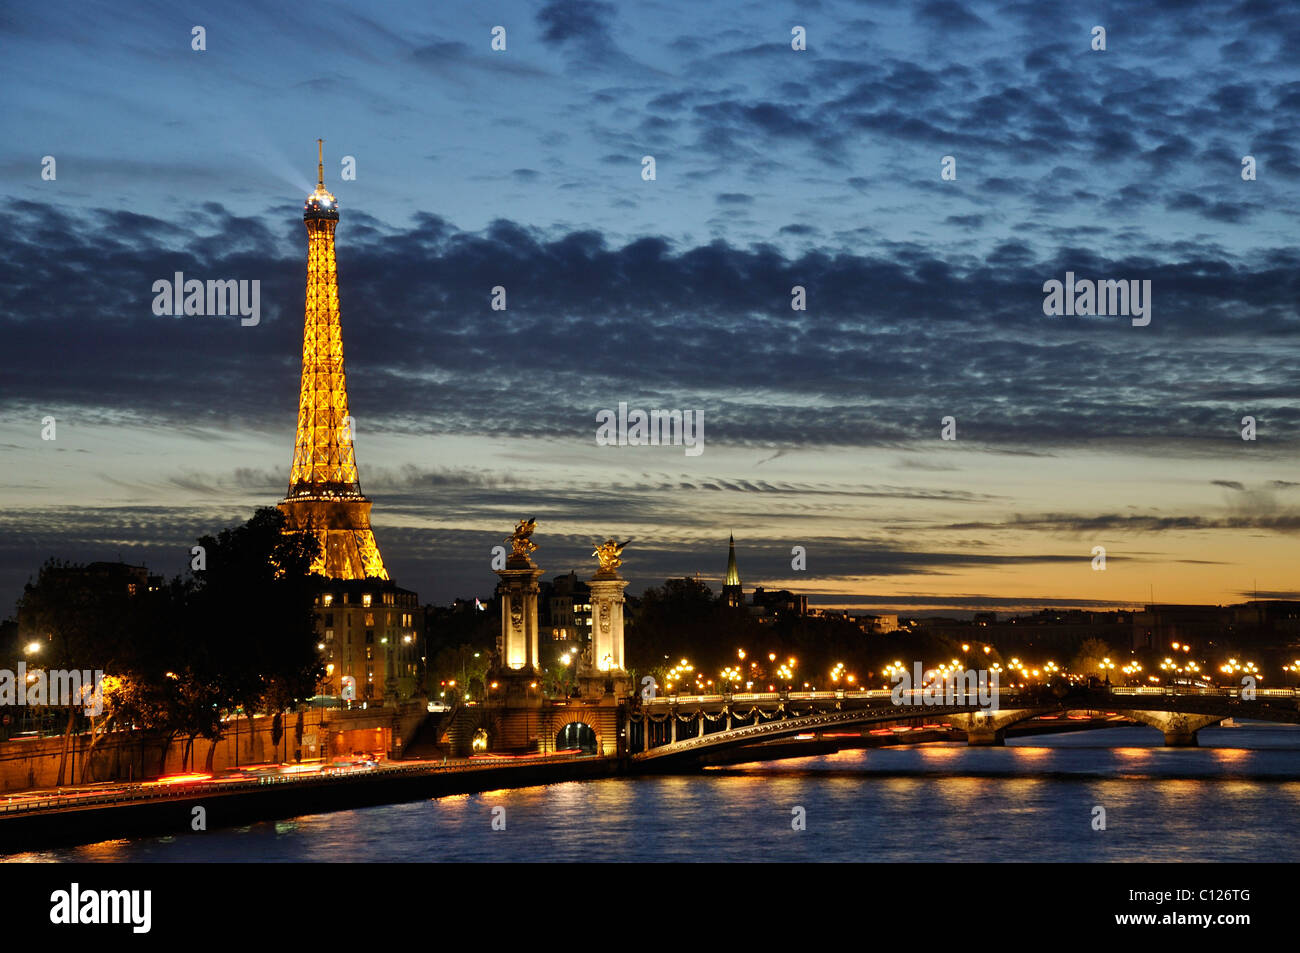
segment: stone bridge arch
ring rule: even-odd
[[[700,734],[634,754],[633,759],[642,762],[671,758],[689,758],[699,754],[746,746],[759,742],[774,741],[805,733],[841,729],[860,729],[872,726],[928,721],[938,718],[949,720],[971,712],[970,706],[903,706],[886,708],[838,709],[789,715],[719,731]],[[1020,714],[1015,720],[1032,716],[1048,709],[1032,709]]]
[[[547,720],[546,734],[542,739],[545,751],[557,751],[556,739],[569,725],[580,724],[590,728],[595,738],[595,751],[599,754],[615,754],[607,717],[603,717],[600,710],[575,709],[556,711]]]
[[[1117,713],[1121,716],[1163,731],[1165,746],[1198,747],[1197,732],[1202,728],[1217,724],[1230,716],[1226,714],[1195,714],[1170,711],[1133,709],[1117,709]]]
[[[966,730],[968,746],[1002,746],[1005,742],[1005,730],[1015,724],[1035,718],[1041,715],[1060,711],[1060,706],[1041,706],[1037,707],[990,711],[980,711],[950,715],[950,723],[956,728],[960,728]]]

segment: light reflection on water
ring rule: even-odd
[[[1300,731],[1254,727],[1204,730],[1197,749],[1165,749],[1158,732],[1140,728],[1015,740],[1002,748],[971,748],[956,744],[848,751],[829,756],[707,770],[701,774],[604,780],[515,789],[347,811],[176,837],[121,841],[15,857],[35,861],[564,861],[947,860],[986,861],[1295,860],[1300,854]],[[791,810],[798,805],[806,810],[807,830],[793,831]],[[1092,831],[1093,806],[1105,807],[1107,830]],[[506,808],[506,830],[492,831],[492,807]]]

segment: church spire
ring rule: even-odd
[[[734,533],[729,538],[729,550],[727,570],[723,590],[723,598],[727,605],[735,607],[744,605],[744,596],[736,560],[734,540]]]

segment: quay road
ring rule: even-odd
[[[396,776],[416,774],[462,773],[507,767],[572,761],[581,756],[576,751],[540,755],[520,756],[475,756],[470,758],[433,760],[323,762],[288,765],[276,764],[252,765],[215,774],[195,773],[168,776],[145,782],[104,782],[45,790],[25,791],[1,796],[0,817],[28,811],[47,811],[160,799],[263,790],[269,785],[290,785],[371,776]]]
[[[566,753],[522,757],[476,757],[446,761],[366,763],[343,766],[291,766],[282,773],[279,765],[249,772],[253,777],[172,776],[152,783],[95,785],[61,793],[37,792],[12,797],[0,809],[0,855],[132,837],[176,835],[287,818],[447,796],[563,782],[607,778],[624,772],[621,759]]]

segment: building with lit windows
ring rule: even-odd
[[[548,602],[549,614],[549,631],[553,642],[574,644],[565,648],[579,649],[592,641],[592,621],[590,587],[578,578],[575,570],[568,574],[556,577],[552,580]]]
[[[326,673],[318,693],[354,702],[382,702],[387,698],[399,702],[417,694],[422,676],[421,645],[422,611],[415,593],[383,580],[332,580],[324,584],[315,605],[318,636]]]

